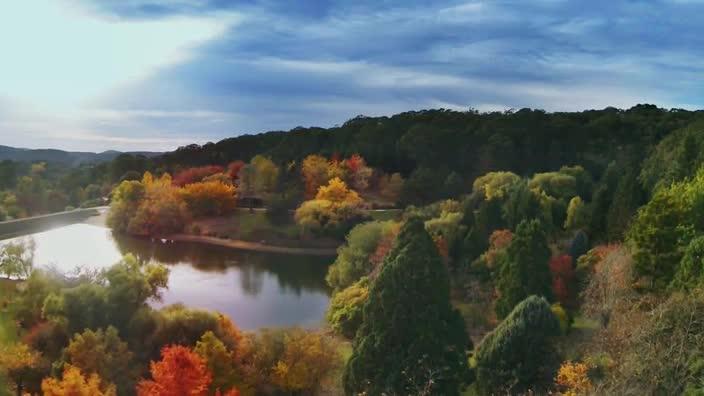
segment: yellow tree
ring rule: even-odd
[[[78,368],[70,365],[66,365],[63,374],[63,379],[45,378],[42,382],[41,388],[44,396],[116,396],[116,391],[114,385],[108,384],[103,384],[102,380],[97,374],[93,374],[86,378]]]
[[[328,165],[328,161],[326,158],[319,155],[310,155],[305,158],[302,164],[301,170],[305,185],[305,189],[306,197],[310,198],[314,196],[318,190],[319,187],[327,182],[329,178],[328,173],[329,169]]]
[[[315,198],[317,200],[326,200],[330,201],[334,204],[341,204],[358,205],[362,203],[362,200],[354,190],[349,189],[345,182],[336,177],[330,180],[328,184],[319,188]]]
[[[288,392],[313,392],[327,379],[328,375],[338,368],[341,362],[337,351],[337,347],[332,339],[318,332],[311,332],[299,329],[293,329],[284,336],[284,350],[274,367],[271,380],[276,385]]]
[[[42,358],[40,353],[32,349],[27,344],[19,343],[0,348],[0,373],[5,374],[10,380],[14,382],[17,390],[17,394],[22,394],[25,387],[25,380],[32,371],[41,367],[45,363]]]

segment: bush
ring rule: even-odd
[[[336,333],[340,334],[348,339],[353,339],[362,321],[362,309],[364,304],[367,300],[369,292],[369,281],[367,277],[363,277],[356,283],[334,294],[331,300],[329,308],[326,315],[326,319]]]

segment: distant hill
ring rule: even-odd
[[[77,165],[83,163],[96,163],[110,161],[122,153],[121,152],[112,150],[99,153],[85,152],[74,152],[52,149],[28,149],[5,146],[0,145],[0,161],[7,160],[27,162],[42,161],[72,165]],[[130,154],[140,155],[144,155],[148,157],[153,157],[162,154],[157,152],[130,152]]]

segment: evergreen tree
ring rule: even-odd
[[[511,243],[507,249],[507,253],[502,259],[497,286],[500,295],[496,305],[496,311],[499,317],[504,317],[521,301],[530,295],[534,294],[552,299],[551,284],[551,275],[547,264],[551,254],[542,225],[538,220],[524,220],[518,226]]]
[[[550,338],[559,334],[559,323],[549,304],[544,298],[533,295],[524,300],[491,332],[483,339],[476,352],[477,369],[477,386],[480,394],[520,394],[529,389],[539,394],[541,383],[549,384],[551,379],[551,366],[553,354],[550,343]]]
[[[449,299],[449,279],[447,271],[430,236],[425,230],[421,219],[413,218],[408,221],[402,229],[395,245],[385,260],[380,274],[370,290],[368,300],[363,307],[363,322],[355,339],[353,353],[346,366],[343,378],[346,393],[351,395],[366,392],[370,395],[391,394],[416,394],[421,389],[430,386],[432,394],[458,395],[461,386],[471,379],[465,352],[473,347],[466,334],[464,323],[458,312],[451,307]]]

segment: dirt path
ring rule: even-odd
[[[174,234],[165,238],[179,242],[191,242],[207,244],[232,248],[246,250],[275,253],[302,255],[329,256],[333,256],[337,254],[337,248],[302,248],[290,247],[274,246],[260,243],[203,236],[183,234]]]

